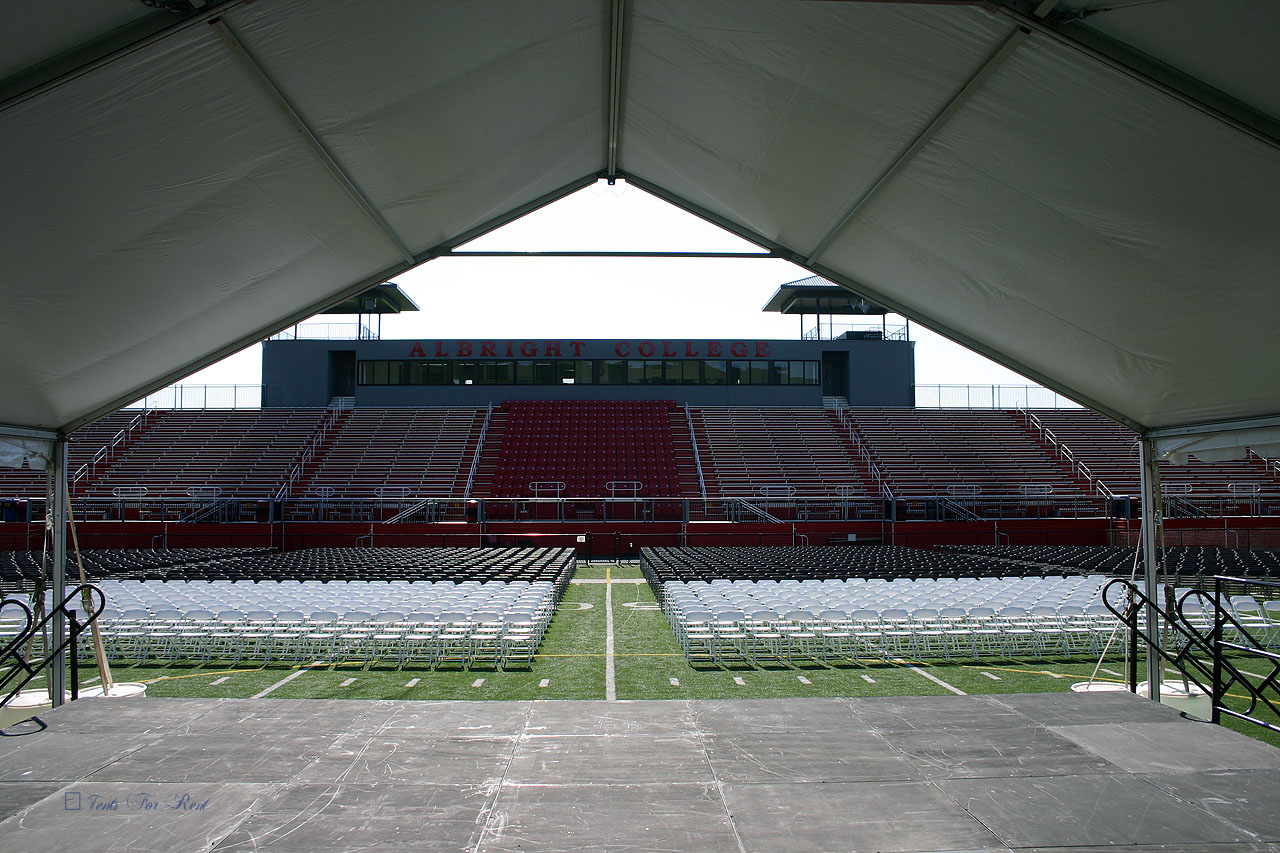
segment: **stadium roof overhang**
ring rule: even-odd
[[[0,322],[0,424],[64,432],[602,177],[623,178],[1138,429],[1272,428],[1279,413],[1280,201],[1280,4],[1265,0],[1097,4],[1096,0],[955,2],[798,2],[794,0],[602,0],[357,4],[328,0],[167,0],[168,12],[131,0],[5,4],[0,21],[0,187],[8,215],[0,236],[6,296]]]
[[[351,297],[331,306],[321,313],[330,314],[398,314],[404,312],[416,312],[420,310],[416,303],[394,283],[385,283]]]
[[[886,309],[870,303],[864,298],[845,288],[814,276],[801,280],[782,284],[766,303],[762,310],[766,312],[773,312],[792,315],[817,314],[848,315],[885,315]]]

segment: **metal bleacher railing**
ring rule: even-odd
[[[178,384],[163,388],[131,404],[125,408],[146,410],[163,409],[244,409],[261,408],[263,385]]]
[[[916,408],[1003,409],[1035,408],[1056,409],[1081,409],[1081,405],[1047,388],[1035,385],[980,385],[918,384],[914,386]]]
[[[683,407],[696,470],[697,471],[700,494],[703,499],[707,499],[707,489],[697,437],[692,418],[691,410],[687,402]]]
[[[1088,483],[1092,490],[1104,498],[1112,499],[1116,496],[1100,479],[1096,478],[1088,466],[1050,430],[1041,421],[1036,415],[1020,404],[1017,411],[1039,438],[1053,450],[1057,457],[1066,463],[1075,475]]]
[[[107,462],[128,443],[135,433],[141,431],[146,425],[151,416],[152,409],[144,409],[141,413],[134,417],[127,426],[120,430],[111,438],[109,442],[97,450],[91,460],[79,466],[72,474],[70,484],[73,489],[84,479],[93,475],[96,471],[98,466]]]
[[[837,411],[838,420],[859,458],[867,468],[879,494],[886,499],[892,499],[893,495],[887,481],[882,474],[865,443],[861,438],[846,407],[840,407]]]

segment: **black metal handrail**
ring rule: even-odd
[[[1114,578],[1103,587],[1102,596],[1103,603],[1129,630],[1130,649],[1128,679],[1130,691],[1137,692],[1137,659],[1140,645],[1146,644],[1148,648],[1156,648],[1161,657],[1176,668],[1186,678],[1207,694],[1213,695],[1213,665],[1195,656],[1194,651],[1198,650],[1213,660],[1213,646],[1175,613],[1153,601],[1133,583],[1123,578]],[[1174,651],[1157,641],[1149,634],[1150,626],[1140,626],[1140,616],[1148,607],[1152,607],[1172,632],[1180,637],[1182,641]],[[1122,605],[1112,601],[1111,592],[1119,587],[1128,594]]]
[[[1221,601],[1224,584],[1256,584],[1280,589],[1280,584],[1216,575],[1214,597],[1199,590],[1188,590],[1169,607],[1161,607],[1127,579],[1115,578],[1103,587],[1103,603],[1130,631],[1129,680],[1130,691],[1137,691],[1137,657],[1140,644],[1157,649],[1160,656],[1178,670],[1181,675],[1211,698],[1211,722],[1219,724],[1224,713],[1280,733],[1280,726],[1258,718],[1256,714],[1260,703],[1280,718],[1280,707],[1263,693],[1267,690],[1280,691],[1280,654],[1267,650]],[[1243,652],[1271,662],[1273,671],[1256,686],[1223,654],[1229,650]],[[1178,641],[1169,647],[1153,640],[1147,627],[1139,625],[1139,615],[1151,606]],[[1197,626],[1205,622],[1188,615],[1187,603],[1194,597],[1211,605],[1212,627],[1207,633]],[[1248,706],[1243,712],[1228,707],[1225,703],[1234,688],[1247,692]],[[1123,606],[1111,600],[1111,591],[1118,588],[1128,592]],[[1228,627],[1249,645],[1227,640]],[[1208,615],[1202,604],[1200,613]]]
[[[1268,649],[1265,641],[1260,641],[1249,628],[1238,619],[1230,607],[1223,604],[1223,596],[1229,584],[1239,588],[1260,587],[1280,589],[1280,583],[1220,575],[1214,577],[1214,593],[1212,599],[1202,590],[1188,591],[1179,602],[1179,616],[1195,627],[1185,616],[1184,605],[1193,595],[1213,604],[1214,621],[1210,636],[1214,651],[1214,684],[1219,688],[1213,695],[1213,722],[1219,722],[1223,713],[1280,733],[1280,726],[1258,718],[1256,714],[1260,705],[1265,706],[1273,715],[1280,716],[1280,655]],[[1246,674],[1225,657],[1224,651],[1234,651],[1271,664],[1271,671],[1256,685],[1247,678]],[[1232,688],[1242,689],[1247,695],[1248,705],[1243,711],[1226,706]],[[1228,640],[1228,629],[1243,642]],[[1276,698],[1276,702],[1267,696],[1268,690]]]
[[[9,667],[0,677],[0,692],[8,690],[0,701],[0,707],[7,705],[29,683],[53,662],[63,651],[70,649],[71,671],[71,691],[73,700],[78,697],[78,669],[77,638],[94,623],[105,607],[105,596],[99,588],[91,584],[80,584],[74,588],[35,625],[28,617],[28,627],[0,651],[0,668]],[[44,650],[44,657],[34,662],[27,660],[21,649],[27,641],[43,634],[47,626],[60,613],[69,620],[66,635],[56,647]],[[78,618],[73,605],[77,597],[89,595],[90,604],[97,605],[82,623]],[[13,602],[22,606],[30,617],[30,609],[20,602]],[[16,680],[14,687],[7,687]]]

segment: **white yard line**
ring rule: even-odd
[[[671,686],[676,687],[680,686],[680,682],[679,682],[678,678],[671,677],[669,680]]]
[[[876,680],[870,676],[866,674],[861,674],[860,677],[866,682],[870,684],[875,684]]]
[[[478,678],[471,684],[472,688],[479,688],[484,684],[485,680],[484,678]]]
[[[309,668],[301,668],[249,698],[256,699],[263,698],[273,692],[280,687],[307,672]]]
[[[1044,674],[1056,679],[1060,679],[1065,678],[1065,676],[1055,673],[1048,671],[1041,671],[1041,674]]]
[[[344,688],[349,686],[353,684],[357,679],[353,677],[346,679],[340,683],[339,687]]]
[[[1002,678],[989,672],[983,671],[980,674],[989,679],[998,681]]]
[[[615,651],[613,606],[612,601],[612,583],[611,572],[607,571],[605,589],[606,633],[605,664],[606,701],[617,701],[614,655]]]
[[[550,679],[541,679],[538,685],[539,688],[545,688],[549,687]]]
[[[895,662],[906,665],[908,669],[939,685],[957,695],[968,695],[964,692],[934,675],[916,666],[907,665],[905,660],[895,658]]]
[[[1124,677],[1121,673],[1110,669],[1104,668],[1100,668],[1101,672],[1120,678]]]
[[[800,683],[804,685],[810,685],[812,684],[811,680],[804,676],[797,675],[797,678]]]
[[[416,677],[409,680],[405,685],[406,688],[411,688],[415,686],[420,682],[421,678]]]
[[[210,686],[215,686],[224,683],[229,680],[230,676],[223,676],[210,682]]]
[[[734,683],[739,686],[746,686],[745,680],[739,676],[734,676],[733,679]]]

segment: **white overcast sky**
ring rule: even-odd
[[[794,339],[800,336],[799,318],[760,311],[779,284],[809,276],[807,271],[778,259],[441,258],[393,279],[423,310],[383,319],[383,339],[490,338],[749,338]],[[462,249],[519,250],[760,251],[757,247],[632,186],[600,182],[470,243]],[[1025,378],[911,323],[911,338],[916,341],[916,384],[1029,384]],[[260,384],[260,347],[256,345],[185,379],[184,384]],[[316,322],[355,321],[333,316],[317,318]],[[888,323],[902,325],[903,319],[891,314]]]

